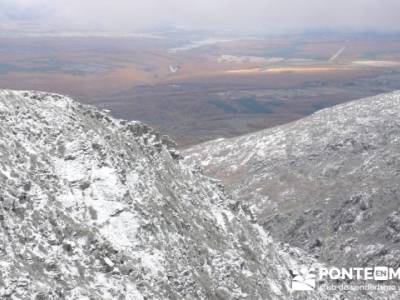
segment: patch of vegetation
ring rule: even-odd
[[[264,104],[260,103],[255,99],[251,97],[245,97],[236,100],[241,107],[248,113],[265,114],[273,113],[273,111]]]
[[[210,100],[209,103],[224,111],[226,113],[236,113],[238,112],[236,108],[225,102],[221,100]]]

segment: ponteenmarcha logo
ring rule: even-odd
[[[329,268],[321,267],[317,270],[314,268],[306,268],[304,267],[299,270],[290,270],[291,280],[291,291],[311,291],[316,289],[316,281],[325,281],[333,280],[337,281],[344,280],[376,281],[379,282],[391,280],[400,280],[400,268],[395,270],[394,268],[377,266],[378,267],[369,267],[339,268],[333,267]]]
[[[295,270],[291,272],[292,280],[292,290],[295,291],[305,291],[314,290],[316,286],[316,272],[314,268],[309,269],[302,267],[299,272]]]

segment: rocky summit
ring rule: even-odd
[[[336,293],[334,297],[322,291],[293,294],[290,290],[290,271],[302,265],[318,263],[297,249],[275,243],[259,224],[254,223],[239,202],[228,196],[218,182],[201,174],[200,170],[188,167],[174,148],[174,143],[142,123],[117,120],[109,116],[108,112],[79,104],[67,97],[48,93],[1,90],[0,96],[0,299],[119,299],[318,299],[342,299],[346,294],[358,299],[363,299],[362,295]]]
[[[400,267],[400,91],[359,100],[320,111],[302,120],[282,126],[231,139],[222,139],[196,146],[186,151],[188,160],[200,164],[207,174],[220,179],[234,198],[244,205],[257,223],[270,233],[275,240],[286,242],[292,246],[301,248],[307,253],[330,265],[347,267],[354,266],[364,267],[381,265],[396,268]]]

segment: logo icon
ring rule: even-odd
[[[389,268],[387,267],[375,267],[374,270],[374,280],[378,281],[382,281],[390,279],[389,278]]]
[[[296,271],[290,271],[292,278],[292,291],[311,291],[315,290],[316,284],[316,270],[313,268],[308,269],[304,267],[300,269],[300,272]]]

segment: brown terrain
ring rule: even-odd
[[[234,136],[296,120],[312,113],[317,110],[343,102],[400,88],[400,37],[393,35],[365,35],[343,36],[337,34],[247,38],[230,38],[215,40],[201,36],[164,34],[154,37],[50,37],[0,38],[0,88],[43,90],[71,95],[81,101],[111,110],[114,116],[144,121],[166,133],[179,142],[182,147],[215,138]]]

